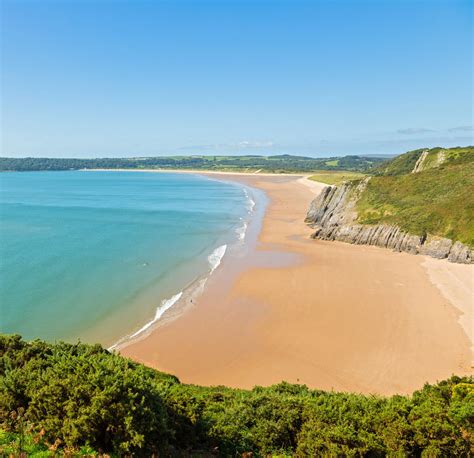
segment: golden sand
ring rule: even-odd
[[[432,279],[424,257],[394,252],[380,248],[311,240],[311,231],[303,222],[309,203],[322,186],[294,176],[226,175],[224,179],[238,181],[265,191],[269,199],[256,250],[259,256],[271,260],[274,254],[291,254],[284,262],[259,266],[251,262],[232,277],[226,258],[194,305],[177,319],[157,328],[145,338],[122,349],[122,354],[179,377],[182,382],[204,385],[223,385],[246,388],[277,383],[283,380],[294,383],[303,383],[314,388],[385,394],[408,393],[428,382],[434,382],[456,374],[471,373],[471,352],[469,339],[459,322],[460,317],[472,304],[472,284],[466,284],[472,276],[474,266],[454,266],[461,273],[456,277],[471,294],[442,293],[435,283],[450,283],[451,267],[446,261],[432,261],[445,264]]]

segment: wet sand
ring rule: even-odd
[[[178,376],[182,382],[204,385],[223,385],[248,388],[258,385],[269,385],[283,381],[302,383],[314,388],[384,394],[409,393],[426,383],[444,379],[455,373],[459,375],[472,373],[471,343],[466,333],[467,311],[472,310],[473,266],[460,266],[437,260],[371,247],[313,240],[309,238],[311,231],[303,221],[310,202],[322,186],[294,176],[225,175],[223,179],[236,181],[264,190],[269,200],[256,247],[234,266],[225,256],[221,266],[210,279],[203,294],[178,318],[154,329],[148,336],[121,349],[121,353],[143,363]]]

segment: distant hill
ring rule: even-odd
[[[372,158],[380,158],[385,160],[393,158],[399,155],[400,154],[392,153],[372,153],[368,154],[363,154],[363,157]]]
[[[398,250],[426,254],[459,262],[472,262],[474,243],[474,147],[422,149],[411,151],[379,165],[370,171],[370,177],[352,181],[326,192],[314,202],[306,220],[317,229],[315,237],[388,247]]]
[[[474,146],[467,147],[443,148],[438,147],[429,149],[417,149],[398,156],[374,168],[373,173],[384,175],[402,175],[417,171],[418,172],[425,170],[470,163],[474,161],[473,155],[474,153]]]
[[[364,172],[381,163],[384,159],[358,156],[350,156],[326,158],[315,158],[300,156],[285,155],[274,156],[180,156],[158,157],[124,158],[74,159],[50,158],[0,158],[0,171],[58,171],[88,169],[153,169],[239,171],[278,173],[308,173],[321,170],[335,171],[342,170]]]

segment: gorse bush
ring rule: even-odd
[[[252,391],[218,387],[209,388],[181,384],[177,378],[164,374],[111,353],[99,346],[60,343],[52,345],[39,341],[25,342],[18,336],[0,335],[0,427],[11,445],[27,430],[31,448],[31,437],[39,437],[45,451],[52,443],[66,451],[99,450],[117,455],[129,454],[148,456],[156,452],[166,455],[217,454],[226,456],[251,452],[257,455],[280,454],[304,456],[382,456],[386,455],[467,456],[473,453],[474,385],[472,378],[453,377],[436,385],[428,385],[411,396],[382,397],[311,390],[304,386],[282,383],[268,388],[256,387]],[[0,439],[0,454],[10,452],[13,446],[3,448]]]
[[[43,437],[53,444],[58,439],[68,447],[87,442],[93,446],[120,452],[127,452],[138,449],[148,452],[153,452],[153,445],[163,442],[168,434],[166,423],[166,409],[159,393],[158,386],[154,381],[155,371],[104,351],[100,346],[58,344],[51,347],[42,342],[24,343],[17,337],[2,337],[0,344],[0,374],[2,378],[0,388],[0,409],[3,422],[10,427],[9,413],[20,408],[25,409],[27,420],[45,432]]]

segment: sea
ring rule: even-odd
[[[194,174],[105,171],[67,171],[63,172],[13,172],[0,174],[0,332],[21,335],[26,339],[35,339],[98,342],[111,347],[127,338],[138,336],[155,324],[180,300],[187,290],[198,283],[202,285],[219,266],[230,247],[243,243],[256,201],[251,188]]]

